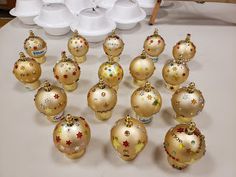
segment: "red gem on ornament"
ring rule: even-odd
[[[178,127],[177,132],[182,133],[180,132],[184,132],[184,128],[179,128]]]
[[[69,147],[72,143],[69,139],[67,142],[66,140],[66,143]]]
[[[127,140],[123,142],[123,146],[128,147],[129,146],[129,142]]]
[[[66,75],[63,76],[65,79],[69,77]]]
[[[161,40],[158,40],[158,43],[161,43]]]
[[[18,67],[18,65],[15,65],[15,69],[19,68]]]
[[[150,43],[153,43],[153,40],[151,40]]]
[[[37,46],[34,46],[33,49],[36,50],[37,50]]]
[[[55,78],[58,79],[59,79],[59,76],[55,75]]]
[[[73,75],[76,75],[76,72],[74,70]]]
[[[54,96],[55,99],[58,99],[59,97],[58,93],[57,95],[56,93]]]
[[[177,46],[177,50],[178,49],[181,47]]]
[[[81,139],[83,135],[81,132],[79,132],[76,134],[78,139]]]
[[[87,129],[89,127],[87,123],[86,122],[85,126]]]
[[[56,141],[58,144],[61,140],[59,136],[56,136]]]

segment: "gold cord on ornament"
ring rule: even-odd
[[[133,123],[130,116],[128,114],[125,119],[125,123],[126,127],[130,127],[134,124]]]
[[[187,34],[185,41],[188,42],[190,42],[191,34]]]
[[[154,33],[154,35],[158,35],[158,30],[159,29],[155,28]]]
[[[20,57],[21,62],[22,61],[26,61],[26,57],[24,53],[22,52],[19,53]]]
[[[52,89],[51,84],[47,81],[45,81],[43,85],[43,87],[46,92],[50,92]]]
[[[189,124],[188,122],[188,127],[186,131],[187,131],[188,136],[189,135],[193,134],[196,129],[196,124],[194,122],[190,122]]]
[[[30,33],[30,37],[34,37],[35,35],[33,31],[31,30],[28,32]]]
[[[188,85],[187,90],[189,93],[193,93],[195,90],[195,84],[196,83],[192,82]]]
[[[143,50],[141,55],[140,55],[142,59],[146,59],[147,55],[146,57],[146,53],[145,50]]]
[[[78,30],[75,30],[73,34],[73,37],[78,37],[79,35]]]
[[[101,79],[100,78],[98,85],[98,86],[100,89],[104,89],[105,88],[105,84],[103,80]]]
[[[68,114],[67,114],[65,118],[66,123],[68,126],[72,126],[74,123],[74,119],[72,115]]]
[[[148,82],[146,82],[144,88],[144,89],[146,92],[150,92],[152,87],[150,83]]]

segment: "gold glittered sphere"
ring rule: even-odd
[[[54,75],[57,80],[61,83],[66,91],[72,91],[76,89],[78,84],[77,82],[79,81],[81,71],[79,66],[76,62],[69,58],[68,59],[65,52],[62,52],[61,56],[61,60],[57,62],[53,69]]]
[[[117,61],[119,57],[122,53],[124,49],[124,43],[122,39],[117,35],[116,36],[115,31],[113,31],[111,35],[108,36],[105,40],[103,44],[103,47],[104,51],[108,57],[109,58],[114,60]]]
[[[55,122],[60,121],[64,113],[64,110],[67,104],[67,96],[64,90],[61,88],[54,85],[52,85],[48,82],[46,81],[41,88],[39,88],[36,94],[34,99],[36,108],[37,108],[39,112],[43,113],[50,121]]]
[[[122,81],[124,73],[123,69],[119,63],[110,60],[104,63],[99,67],[98,76],[101,80],[102,80],[109,86],[115,89],[116,90],[118,90],[119,86],[119,83]]]
[[[168,156],[168,161],[170,165],[177,169],[181,170],[192,164],[203,157],[206,151],[205,138],[196,126],[196,124],[192,122],[191,122],[187,124],[180,124],[169,130],[165,136],[164,145],[165,150]]]
[[[144,86],[147,81],[153,74],[155,70],[155,66],[152,59],[147,56],[144,50],[141,55],[132,60],[132,61],[129,68],[130,72],[130,73],[134,79],[134,81],[135,85],[142,86]]]
[[[106,120],[112,117],[112,111],[116,105],[117,101],[117,95],[116,91],[112,88],[110,87],[101,80],[100,81],[100,82],[91,88],[88,93],[87,97],[88,105],[95,113],[96,117],[100,120]]]
[[[189,69],[187,65],[181,60],[172,60],[168,62],[164,65],[162,72],[163,79],[165,80],[167,88],[168,88],[173,91],[177,90],[179,88],[180,84],[184,83],[188,78],[189,74]]]
[[[13,73],[18,80],[25,85],[25,87],[31,90],[37,89],[40,85],[40,83],[39,79],[41,75],[41,67],[39,63],[38,63],[33,59],[25,56],[23,52],[20,52],[20,59],[17,60],[14,65],[13,72]]]
[[[119,154],[122,159],[128,161],[134,160],[137,156],[145,147],[148,141],[147,133],[145,127],[140,121],[129,116],[125,116],[127,117],[118,120],[111,130],[111,141],[112,145],[114,148]]]
[[[160,111],[162,104],[162,99],[160,94],[157,89],[154,88],[151,84],[147,82],[145,85],[145,86],[139,88],[134,91],[131,97],[131,104],[132,108],[141,122],[146,123],[150,123],[152,120],[152,116]]]
[[[32,57],[39,63],[41,64],[45,62],[45,55],[47,51],[47,45],[45,41],[40,37],[35,35],[31,29],[29,37],[24,41],[24,48],[27,54]]]
[[[182,59],[187,62],[189,61],[195,56],[196,52],[196,47],[190,39],[191,35],[189,34],[187,34],[187,36],[185,40],[182,40],[177,43],[173,48],[173,57],[177,60]]]
[[[196,116],[203,110],[205,102],[204,98],[200,90],[196,89],[194,83],[190,83],[188,87],[183,87],[177,90],[173,95],[171,100],[172,106],[176,114],[177,121],[181,122],[190,122],[194,116]]]
[[[79,35],[78,31],[76,29],[72,37],[69,39],[68,44],[68,48],[69,52],[73,55],[74,59],[77,63],[82,63],[86,61],[86,54],[87,54],[89,49],[89,45],[87,41],[83,36]]]
[[[153,35],[147,37],[144,43],[144,49],[147,54],[152,57],[157,57],[164,51],[165,47],[165,42],[163,38],[158,34],[158,30],[157,29],[155,30]]]
[[[56,126],[53,133],[53,140],[56,147],[59,151],[65,154],[68,158],[75,159],[79,158],[84,154],[89,143],[91,137],[90,128],[87,122],[84,118],[75,116],[69,114],[64,117],[63,118]]]

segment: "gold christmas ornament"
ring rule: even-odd
[[[68,158],[75,159],[79,158],[84,154],[89,143],[91,137],[90,128],[88,124],[84,118],[80,117],[73,116],[69,114],[63,118],[63,120],[58,123],[55,128],[53,134],[53,140],[56,147],[59,151],[65,154]]]
[[[144,87],[141,87],[134,91],[131,97],[131,105],[133,109],[136,114],[137,118],[139,118],[140,121],[144,123],[150,123],[152,120],[153,115],[159,112],[161,108],[162,104],[162,99],[160,94],[157,89],[156,89],[148,82],[147,82]]]
[[[143,51],[141,55],[132,60],[129,70],[130,70],[130,73],[134,79],[134,84],[140,86],[144,86],[145,84],[148,80],[153,74],[155,70],[155,66],[154,65],[153,60],[146,55],[145,51]]]
[[[123,77],[124,74],[123,69],[120,64],[114,61],[108,60],[110,61],[108,61],[104,63],[99,67],[98,76],[101,80],[102,80],[109,86],[116,90],[118,90],[119,86],[119,83],[122,81]]]
[[[83,36],[79,35],[78,31],[76,29],[72,37],[69,39],[68,44],[68,48],[69,52],[73,55],[75,61],[80,64],[81,63],[85,62],[86,60],[86,54],[87,54],[89,49],[89,45],[87,41]]]
[[[114,30],[111,35],[110,35],[106,38],[104,44],[103,42],[103,47],[104,51],[110,60],[119,61],[119,57],[122,53],[124,48],[124,43],[122,39],[117,35],[116,36],[115,30]]]
[[[20,52],[20,59],[17,59],[19,60],[15,62],[13,70],[13,73],[18,80],[25,85],[25,87],[31,90],[37,89],[40,85],[40,83],[39,79],[41,75],[41,67],[39,63],[38,63],[33,59],[25,56],[23,52]]]
[[[134,160],[139,153],[144,149],[148,141],[147,133],[145,127],[140,121],[129,116],[125,116],[127,117],[121,119],[117,121],[113,128],[111,130],[111,141],[114,148],[119,154],[122,159],[128,161]]]
[[[37,92],[34,99],[36,108],[37,108],[39,112],[43,113],[50,121],[55,122],[60,121],[64,113],[64,110],[67,104],[67,96],[64,90],[61,88],[54,85],[52,85],[48,82],[46,81],[43,85]]]
[[[191,35],[192,34],[187,34],[187,36],[185,40],[182,40],[177,43],[173,48],[173,55],[176,60],[182,59],[187,62],[189,61],[195,56],[196,52],[196,47],[190,39]]]
[[[170,165],[177,169],[181,170],[192,164],[203,157],[204,156],[206,151],[205,138],[197,128],[195,123],[191,122],[187,124],[180,124],[170,129],[167,133],[165,137],[164,146],[166,152],[168,156],[168,161]]]
[[[195,115],[196,116],[203,110],[205,102],[204,98],[200,90],[199,90],[195,88],[195,84],[192,82],[191,82],[188,87],[183,87],[177,90],[173,95],[171,100],[173,109],[176,113],[176,119],[181,123],[186,123],[192,121],[192,119]]]
[[[35,35],[32,30],[30,30],[30,34],[28,38],[24,41],[24,48],[26,52],[30,57],[34,58],[37,62],[41,64],[45,62],[45,55],[47,51],[47,45],[45,41],[40,37]]]
[[[95,113],[96,117],[100,120],[108,120],[112,115],[112,111],[116,105],[117,101],[117,94],[115,90],[110,87],[101,80],[100,81],[100,82],[91,88],[88,93],[87,97],[88,105]]]
[[[163,79],[164,79],[166,83],[166,87],[171,90],[174,91],[175,91],[181,86],[179,85],[183,83],[188,79],[189,73],[189,69],[188,67],[183,60],[173,60],[171,61],[170,61],[164,65],[162,72]]]
[[[158,60],[159,55],[164,51],[165,47],[165,42],[163,38],[158,34],[158,30],[156,29],[155,28],[154,34],[147,37],[144,43],[144,49],[147,54],[152,57],[156,57],[152,60],[154,60],[154,62]]]
[[[80,77],[80,68],[78,64],[74,61],[72,59],[68,58],[67,57],[65,52],[62,52],[61,56],[61,60],[57,62],[53,69],[54,75],[57,80],[61,83],[66,91],[73,91],[77,88],[79,79]]]

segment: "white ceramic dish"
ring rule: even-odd
[[[93,7],[93,5],[91,1],[89,0],[64,0],[65,5],[67,6],[70,11],[74,14],[78,14],[80,11],[84,9]]]
[[[117,0],[100,0],[102,1],[98,2],[98,6],[106,9],[111,9]]]
[[[54,3],[64,3],[64,0],[43,0],[44,5],[45,4]]]
[[[40,15],[35,18],[34,20],[37,25],[43,27],[46,32],[51,35],[63,35],[69,32],[70,30],[70,25],[72,22],[74,18],[72,14],[69,10],[64,4],[58,3],[54,3],[50,4],[44,4],[41,10]]]
[[[138,23],[145,19],[146,15],[145,11],[141,8],[139,6],[137,2],[133,0],[118,0],[114,5],[107,13],[108,17],[115,21],[117,24],[117,28],[125,30],[131,29],[137,25],[137,23]]]
[[[88,8],[83,10],[77,15],[77,16],[75,20],[71,25],[71,30],[73,31],[78,30],[79,33],[85,37],[88,41],[89,42],[100,42],[104,40],[106,36],[110,33],[116,28],[116,24],[111,19],[107,18],[106,14],[105,13],[105,9],[101,8],[95,8],[97,9],[92,8]]]
[[[33,19],[38,15],[42,6],[42,4],[41,0],[17,0],[15,8],[11,9],[10,13],[13,17],[14,16],[18,17],[21,22],[28,25],[32,25],[35,24]]]
[[[144,9],[147,15],[151,15],[152,13],[152,11],[156,3],[156,0],[137,0],[138,4],[139,2],[140,7]]]

